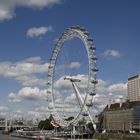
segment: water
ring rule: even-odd
[[[0,140],[30,140],[25,138],[12,137],[9,135],[4,135],[0,134]],[[91,139],[94,140],[98,140],[96,139]],[[70,139],[69,138],[69,140],[70,140]]]
[[[4,135],[0,134],[0,140],[30,140],[25,138],[12,137],[9,135]],[[92,139],[93,140],[98,140],[96,139]],[[68,140],[70,140],[69,138]],[[73,138],[73,140],[74,140],[74,139]],[[90,140],[91,140],[91,139],[90,139]]]
[[[16,137],[13,137],[9,135],[4,135],[0,133],[0,140],[28,140],[30,139]],[[91,140],[98,140],[96,139],[88,139]],[[68,140],[72,140],[72,139],[66,139]],[[73,140],[76,140],[74,138]],[[87,139],[82,139],[85,140]]]
[[[27,140],[29,139],[15,137],[11,137],[10,135],[4,135],[0,134],[0,140]]]

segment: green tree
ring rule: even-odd
[[[90,122],[87,124],[87,128],[92,132],[96,131],[94,130],[92,122]]]
[[[50,122],[51,122],[51,119],[49,118],[45,119],[47,120],[42,120],[39,122],[39,126],[38,124],[39,129],[48,130],[53,130],[54,128]]]
[[[74,119],[74,117],[72,116],[70,117],[69,117],[64,120],[69,121],[70,121]]]

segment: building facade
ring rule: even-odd
[[[99,116],[100,122],[100,129],[105,130],[109,132],[116,131],[121,131],[126,132],[134,130],[138,132],[140,132],[140,76],[138,75],[131,77],[128,80],[127,88],[128,96],[128,100],[125,102],[116,103],[107,105],[103,111]]]
[[[140,76],[139,75],[135,75],[137,76],[130,77],[128,80],[127,90],[128,92],[128,97],[130,101],[140,101]]]
[[[101,114],[100,118],[101,126],[102,130],[105,130],[109,132],[113,131],[117,131],[126,132],[133,130],[140,132],[140,101],[137,101],[133,102],[128,102],[122,103],[120,106],[120,103],[111,104],[110,106],[107,106]]]

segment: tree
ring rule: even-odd
[[[94,132],[95,131],[93,126],[92,122],[90,122],[86,125],[87,127],[90,132]]]
[[[74,119],[74,117],[72,116],[70,117],[69,117],[64,120],[69,121],[70,121]]]
[[[54,128],[50,122],[51,122],[51,119],[49,118],[45,119],[47,120],[42,120],[39,122],[39,126],[38,124],[39,129],[48,130],[53,130]]]

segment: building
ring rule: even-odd
[[[130,102],[128,101],[124,103],[116,103],[109,105],[108,104],[102,113],[101,113],[99,118],[100,120],[100,126],[102,129],[103,130],[107,130],[105,131],[110,132],[117,131],[126,132],[134,130],[140,132],[140,101]]]
[[[140,132],[140,76],[138,75],[131,77],[128,80],[127,88],[128,92],[128,99],[127,101],[122,103],[123,102],[118,103],[108,104],[99,116],[100,124],[100,128],[101,130],[105,130],[109,132],[116,131],[126,132],[134,130],[138,132]]]
[[[128,99],[131,101],[140,101],[140,76],[138,75],[131,77],[128,79],[127,91],[128,89]]]

